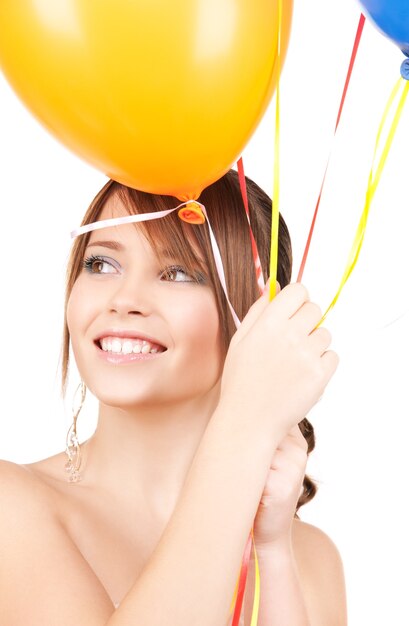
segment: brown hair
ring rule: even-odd
[[[243,318],[252,304],[260,296],[253,259],[248,224],[242,200],[237,172],[231,169],[227,174],[205,189],[199,199],[204,205],[221,253],[230,300],[239,318]],[[188,272],[194,271],[199,266],[205,271],[216,298],[225,350],[236,329],[217,272],[207,226],[186,224],[174,212],[162,219],[143,222],[138,224],[159,257],[164,253],[176,258],[181,257]],[[115,194],[130,214],[160,211],[176,207],[181,201],[171,196],[151,194],[127,187],[110,179],[91,203],[82,221],[82,225],[97,221],[107,200]],[[271,200],[258,185],[246,176],[246,181],[251,225],[257,245],[264,276],[268,276],[269,268],[271,221]],[[68,301],[74,284],[82,269],[85,250],[91,235],[87,233],[76,238],[72,247],[67,269],[64,326],[62,353],[62,389],[64,395],[68,378],[70,337],[66,315]],[[277,279],[282,288],[290,282],[292,270],[292,255],[290,235],[281,213],[279,217],[278,258]],[[296,510],[314,497],[317,487],[306,474],[303,485],[303,491],[298,501]],[[314,449],[315,439],[313,427],[305,417],[300,423],[300,428],[308,444],[308,454]]]

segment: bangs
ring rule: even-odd
[[[207,281],[213,282],[212,278],[216,269],[211,248],[207,225],[203,224],[199,225],[189,224],[180,219],[176,211],[162,218],[143,221],[134,224],[146,238],[160,264],[165,264],[171,261],[181,263],[190,275],[194,276],[199,273],[203,275]],[[153,196],[144,192],[123,186],[118,186],[115,192],[129,215],[158,212],[175,208],[181,202],[177,199],[169,196]]]
[[[146,238],[160,264],[169,265],[170,260],[178,262],[193,277],[199,272],[204,276],[206,285],[214,292],[226,352],[236,328],[217,270],[210,239],[209,228],[210,223],[221,254],[229,299],[240,321],[260,295],[253,257],[248,220],[244,207],[237,172],[231,170],[200,193],[200,202],[206,207],[209,223],[193,225],[182,221],[175,211],[162,218],[134,224]],[[110,179],[92,201],[82,221],[81,227],[98,221],[106,203],[110,197],[116,196],[129,215],[157,212],[172,209],[182,203],[174,196],[152,194],[128,187]],[[264,275],[268,277],[269,267],[272,201],[254,181],[246,179],[251,225],[257,245]],[[84,254],[90,238],[90,231],[75,238],[67,266],[64,317],[64,330],[62,350],[62,389],[64,394],[68,375],[70,348],[70,336],[66,315],[69,298],[75,282],[82,271]],[[284,219],[279,214],[278,269],[277,278],[282,288],[290,282],[292,267],[291,241]]]

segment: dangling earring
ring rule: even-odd
[[[68,460],[65,465],[65,471],[69,473],[68,482],[78,482],[82,479],[82,475],[79,472],[81,464],[81,451],[79,442],[77,436],[76,426],[78,416],[82,408],[86,394],[86,387],[83,381],[81,381],[76,390],[74,395],[72,411],[73,415],[73,422],[68,431],[66,439],[66,449],[65,451],[68,457]]]

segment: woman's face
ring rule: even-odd
[[[92,231],[84,258],[85,264],[73,287],[68,303],[67,320],[74,354],[82,379],[98,399],[107,405],[126,407],[172,403],[191,399],[207,394],[219,380],[223,363],[223,353],[216,302],[210,285],[203,275],[191,276],[183,271],[183,258],[169,258],[166,263],[160,263],[147,240],[133,223]],[[114,195],[107,201],[99,218],[101,220],[128,214],[118,198]]]

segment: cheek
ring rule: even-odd
[[[185,320],[181,326],[182,338],[186,339],[186,345],[188,346],[189,356],[207,363],[211,358],[215,363],[216,367],[219,368],[222,355],[220,325],[216,303],[210,298],[198,303],[194,306],[188,307],[189,313],[185,313],[179,319]]]
[[[76,300],[76,285],[74,284],[73,288],[70,295],[68,299],[66,311],[66,317],[68,328],[71,338],[75,332],[75,322]]]
[[[90,291],[84,289],[80,277],[74,284],[74,285],[67,303],[67,323],[73,344],[76,338],[79,333],[84,332],[92,317],[96,304],[96,299]]]

